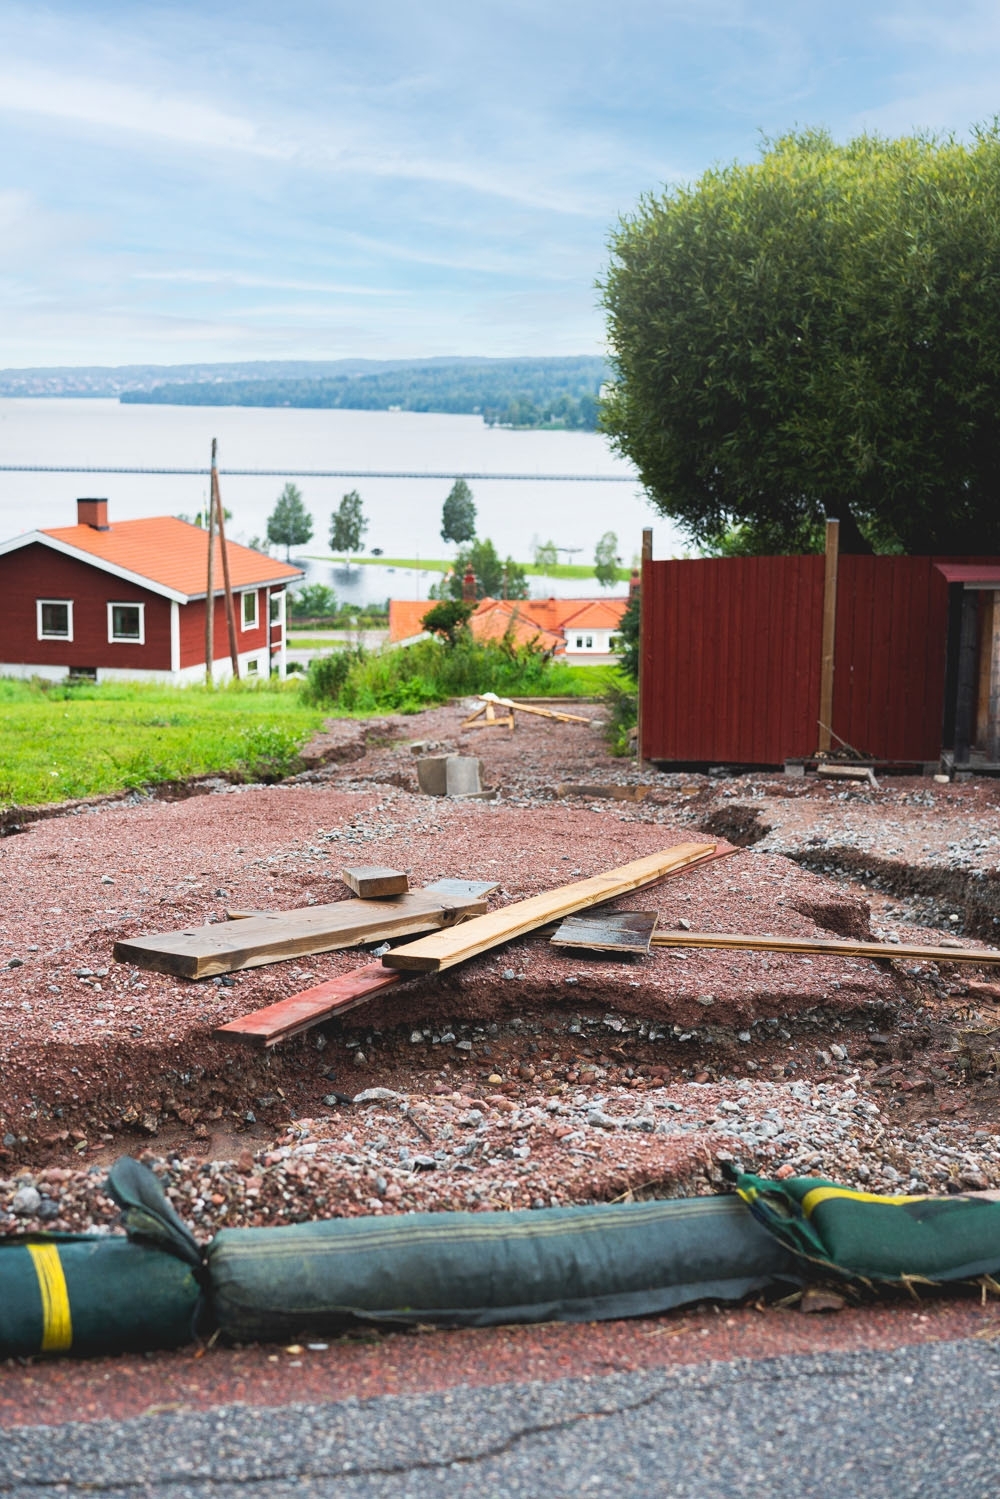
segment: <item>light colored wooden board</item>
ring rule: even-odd
[[[462,915],[485,912],[485,899],[468,899],[419,891],[372,901],[354,899],[282,913],[273,913],[118,941],[113,948],[115,959],[135,966],[188,978],[201,978],[323,952],[437,930]]]
[[[652,946],[678,948],[721,948],[898,960],[1000,964],[1000,951],[942,946],[925,946],[844,940],[715,933],[669,932],[654,932]]]
[[[490,692],[478,695],[484,703],[505,707],[512,712],[517,711],[561,722],[574,722],[588,724],[592,721],[588,717],[527,704],[522,700],[517,702],[505,697],[501,697]]]
[[[246,1016],[216,1028],[213,1033],[218,1039],[235,1041],[259,1049],[266,1049],[330,1018],[365,1002],[375,994],[404,980],[405,975],[385,968],[381,963],[373,963],[340,975]]]
[[[658,919],[658,911],[630,911],[621,913],[597,912],[565,918],[551,938],[551,945],[568,950],[601,951],[628,954],[647,954]]]
[[[381,866],[347,866],[342,870],[341,879],[345,885],[361,898],[378,898],[406,893],[409,889],[408,875],[404,872]]]
[[[385,956],[386,966],[399,969],[434,972],[443,970],[555,919],[566,917],[588,907],[648,884],[704,859],[715,851],[716,843],[685,843],[596,876],[517,902],[492,913],[465,921],[448,933],[441,932],[401,947]]]
[[[636,802],[643,800],[652,788],[647,785],[610,785],[559,783],[554,789],[555,796],[559,798],[570,797]]]

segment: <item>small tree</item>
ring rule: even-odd
[[[459,636],[466,627],[475,605],[467,601],[448,599],[437,604],[429,610],[421,621],[424,629],[446,640],[451,647],[455,646]]]
[[[460,544],[471,541],[475,537],[476,513],[472,492],[464,479],[457,478],[443,505],[441,535],[444,541]]]
[[[534,555],[535,566],[546,570],[556,565],[558,560],[557,550],[554,542],[550,540],[548,542],[536,545]]]
[[[332,551],[343,553],[346,561],[351,554],[360,550],[362,538],[368,527],[368,521],[364,516],[362,500],[356,489],[343,496],[338,509],[331,515],[330,543]]]
[[[510,557],[501,559],[492,541],[487,538],[473,541],[458,551],[453,570],[438,588],[439,596],[461,600],[464,573],[471,567],[477,581],[477,598],[489,597],[498,598],[505,595],[509,599],[523,599],[528,597],[528,588],[525,570]]]
[[[306,510],[301,493],[295,484],[288,482],[285,486],[267,523],[267,538],[270,543],[285,546],[287,561],[290,556],[291,546],[304,545],[313,536],[313,522],[310,513]]]
[[[615,532],[608,531],[603,534],[595,547],[594,575],[602,587],[609,587],[616,581],[619,561],[617,554],[618,541]]]
[[[321,618],[335,615],[337,606],[335,591],[327,585],[320,583],[303,585],[290,596],[292,617],[307,618]]]

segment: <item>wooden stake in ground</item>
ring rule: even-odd
[[[440,933],[405,945],[384,956],[386,967],[427,972],[441,971],[543,925],[654,882],[678,870],[701,861],[715,852],[715,843],[684,843],[602,874],[518,902],[487,915],[470,919],[448,933]]]
[[[656,931],[652,938],[652,946],[676,948],[718,948],[898,960],[1000,964],[1000,951],[943,946],[927,946],[847,940],[763,936],[742,934]]]
[[[644,665],[645,644],[649,640],[651,632],[644,618],[645,611],[650,607],[651,591],[649,585],[653,555],[653,528],[644,528],[642,535],[640,586],[640,615],[636,709],[636,755],[639,766],[643,765],[644,695],[644,688],[648,690]]]
[[[215,460],[217,440],[213,439],[213,459],[211,477],[212,504],[216,510],[223,570],[225,603],[232,669],[234,679],[239,679],[238,649],[233,598],[230,575],[229,561],[224,528],[224,515],[219,486],[217,466]]]
[[[839,557],[839,520],[826,520],[826,535],[820,691],[818,748],[820,753],[829,753],[831,746],[831,730],[833,703],[838,565]]]
[[[214,485],[210,485],[210,502],[208,506],[208,542],[207,565],[205,635],[206,685],[212,688],[214,681],[213,667],[214,661],[214,547],[215,525],[215,494]],[[213,438],[212,443],[211,474],[215,475],[216,467],[217,440]]]

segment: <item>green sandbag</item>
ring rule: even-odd
[[[798,1255],[848,1277],[891,1282],[914,1280],[946,1282],[1000,1274],[1000,1202],[984,1196],[882,1196],[853,1190],[819,1178],[790,1178],[779,1183],[744,1173],[736,1179],[736,1189],[755,1216],[780,1242]]]
[[[192,1266],[172,1254],[119,1237],[91,1235],[41,1235],[0,1241],[0,1358],[48,1352],[101,1353],[175,1346],[190,1341],[202,1292]]]
[[[396,1217],[342,1219],[277,1228],[220,1230],[209,1249],[208,1263],[215,1316],[224,1335],[241,1340],[284,1338],[304,1331],[333,1332],[357,1322],[478,1326],[548,1320],[583,1321],[649,1314],[701,1300],[736,1301],[779,1280],[801,1283],[793,1256],[757,1224],[738,1197],[730,1196],[509,1212],[407,1214]]]

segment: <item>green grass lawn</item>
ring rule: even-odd
[[[324,720],[323,711],[303,704],[297,684],[236,684],[210,691],[198,686],[173,688],[131,683],[48,687],[3,678],[0,682],[0,805],[55,801],[213,772],[238,771],[249,779],[274,778],[288,772],[297,752]]]
[[[352,565],[368,565],[444,573],[450,570],[454,559],[401,558],[371,557],[358,556],[351,559]],[[559,563],[544,567],[529,563],[520,563],[529,576],[542,576],[555,578],[591,580],[596,583],[593,566],[586,564],[563,564]],[[327,562],[342,561],[340,557],[308,554],[310,559]],[[618,581],[629,581],[630,569],[621,567],[617,571]]]

